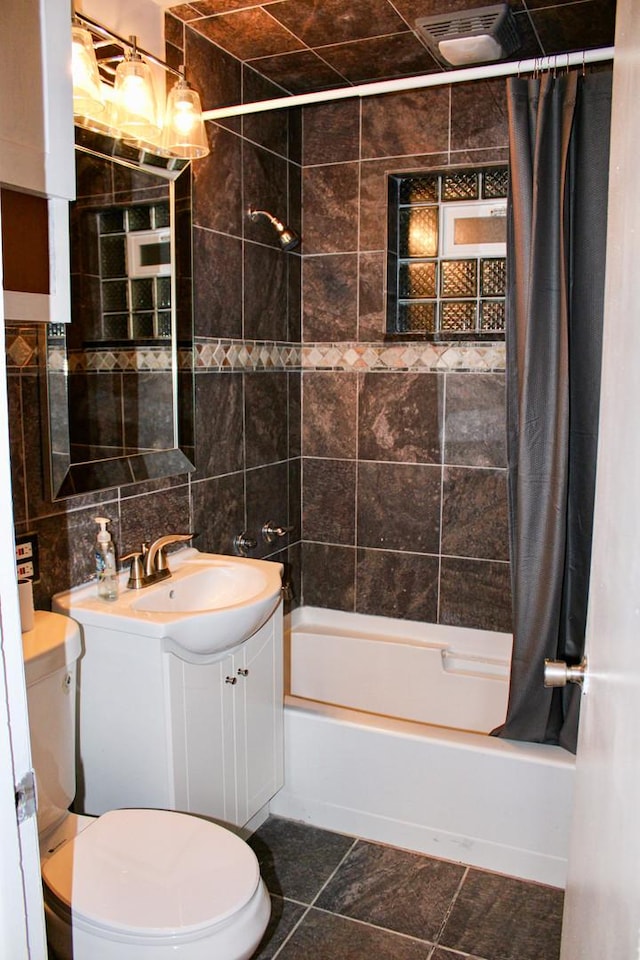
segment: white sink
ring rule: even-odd
[[[56,595],[53,599],[53,611],[66,614],[84,624],[146,637],[162,638],[195,655],[212,655],[238,645],[252,635],[272,614],[280,601],[282,565],[274,562],[204,553],[191,548],[169,554],[170,578],[139,590],[127,590],[126,585],[127,575],[123,573],[120,583],[120,596],[113,602],[96,597],[96,582]]]

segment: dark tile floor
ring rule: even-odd
[[[271,818],[248,840],[257,855],[272,901],[271,923],[253,960],[454,960],[558,960],[563,898],[562,890],[496,874],[278,818]]]

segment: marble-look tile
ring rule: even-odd
[[[289,543],[300,540],[301,536],[301,521],[302,499],[301,479],[302,473],[302,462],[300,458],[289,459],[287,464],[288,468],[288,518],[287,523],[292,528],[289,535]]]
[[[234,554],[233,539],[244,530],[245,519],[244,500],[244,473],[236,473],[222,477],[196,482],[191,485],[193,506],[193,530],[197,535],[193,545],[202,551],[226,554]]]
[[[241,85],[242,81],[241,66],[238,60],[187,25],[184,30],[185,36],[185,50],[186,78],[200,94],[203,109],[214,109],[241,103]],[[223,126],[240,133],[241,125],[240,117],[232,117],[216,122]]]
[[[191,531],[189,488],[186,484],[180,487],[172,487],[156,493],[142,496],[134,496],[120,501],[120,530],[118,546],[118,554],[128,553],[139,549],[143,541],[153,541],[159,537],[172,533],[187,533]]]
[[[442,535],[441,552],[452,556],[509,561],[508,512],[506,471],[502,470],[452,467],[446,467],[444,472],[442,512]]]
[[[506,89],[503,78],[465,84],[454,84],[451,89],[451,149],[455,150],[499,146],[507,146],[509,141],[507,124]]]
[[[399,92],[377,97],[364,98],[362,104],[362,134],[361,155],[363,159],[446,152],[449,148],[449,120],[450,92],[449,87],[443,86],[414,91]]]
[[[398,461],[416,463],[439,463],[441,458],[441,445],[443,382],[440,374],[400,373],[372,373],[360,375],[359,422],[359,458],[365,460]]]
[[[205,227],[236,237],[242,237],[243,216],[242,189],[242,155],[240,138],[216,123],[207,123],[207,130],[211,153],[193,165],[193,225]]]
[[[326,960],[330,957],[342,960],[369,960],[373,957],[397,960],[428,960],[432,945],[394,933],[341,917],[311,909],[303,919],[278,956],[278,960]]]
[[[286,223],[289,217],[288,204],[288,164],[286,159],[244,139],[243,144],[243,212],[251,208],[266,211]],[[245,215],[243,219],[244,238],[270,246],[281,252],[277,233],[266,217],[261,217],[254,221]]]
[[[172,16],[169,12],[166,12],[164,18],[164,37],[166,42],[176,47],[182,48],[184,44],[184,22],[176,17]]]
[[[287,373],[269,371],[244,374],[245,406],[245,452],[247,469],[287,459],[288,453],[287,378]]]
[[[353,545],[355,536],[355,504],[356,466],[355,462],[342,460],[303,458],[303,481],[302,512],[303,539],[308,540]]]
[[[288,340],[288,285],[287,258],[282,250],[260,244],[244,242],[244,338],[251,340],[263,340],[284,341]]]
[[[441,467],[419,464],[367,462],[359,462],[358,467],[357,508],[357,546],[424,553],[437,554],[439,549],[441,472]]]
[[[7,386],[8,418],[10,449],[11,483],[13,504],[13,515],[14,523],[18,524],[27,519],[26,500],[26,488],[25,457],[22,427],[21,376],[8,374],[6,382]]]
[[[361,163],[360,199],[359,212],[360,227],[359,232],[359,251],[387,250],[387,229],[388,175],[414,171],[438,170],[448,165],[448,152],[438,152],[430,154],[412,154],[408,156],[393,156],[386,159],[371,159]]]
[[[299,343],[302,339],[302,267],[303,257],[290,251],[286,255],[288,286],[288,302],[287,306],[288,316],[288,327],[287,338],[289,342]]]
[[[122,373],[105,371],[97,373],[79,373],[69,375],[68,382],[70,421],[69,430],[74,443],[105,447],[119,448],[123,447],[123,437]]]
[[[287,398],[288,426],[288,458],[300,457],[302,452],[302,413],[301,409],[302,391],[302,373],[295,371],[287,375]]]
[[[249,60],[248,64],[254,67],[271,80],[281,86],[287,91],[292,94],[313,92],[346,85],[344,79],[327,64],[312,50],[303,50],[290,53],[257,59],[253,61]]]
[[[553,960],[559,956],[563,898],[563,892],[555,888],[528,883],[512,878],[471,870],[466,878],[446,924],[440,942],[444,946],[490,958],[505,960]]]
[[[304,211],[303,226],[305,254],[351,252],[357,250],[358,236],[358,186],[359,176],[357,163],[341,163],[328,166],[308,167],[303,170],[303,206]]]
[[[196,393],[196,463],[197,471],[194,480],[236,472],[243,469],[244,463],[243,438],[243,389],[242,374],[210,372],[195,375]]]
[[[417,38],[412,31],[405,31],[397,34],[364,39],[356,43],[333,44],[322,47],[322,58],[352,83],[390,79],[431,72],[436,66],[435,60],[431,54]]]
[[[359,159],[360,138],[360,102],[358,98],[351,100],[332,102],[303,108],[303,164],[310,165],[350,161]]]
[[[242,133],[244,137],[287,159],[289,151],[288,141],[289,135],[288,110],[271,110],[242,117]],[[243,102],[254,102],[281,97],[283,93],[282,89],[262,76],[253,69],[243,64],[242,75],[242,90]]]
[[[242,243],[239,239],[195,226],[193,232],[194,314],[194,335],[200,337],[223,338],[240,338],[242,334]]]
[[[314,372],[310,371],[303,374],[303,455],[307,457],[330,457],[340,459],[356,458],[357,376],[348,372]]]
[[[304,541],[302,545],[302,573],[303,577],[302,602],[306,605],[353,612],[355,608],[355,548]]]
[[[333,341],[348,341],[356,338],[358,302],[358,270],[357,253],[319,256],[305,256],[303,263],[303,313],[302,317],[304,342]]]
[[[310,904],[352,846],[353,838],[296,822],[275,817],[270,817],[248,840],[259,861],[261,874],[270,893]]]
[[[300,920],[306,910],[305,906],[272,894],[271,899],[271,914],[267,928],[256,951],[252,956],[250,960],[272,960],[283,943]]]
[[[270,11],[276,19],[304,41],[310,47],[323,46],[329,42],[341,42],[397,32],[407,27],[386,0],[350,0],[347,7],[342,0],[289,0],[283,4],[278,4]]]
[[[384,252],[373,252],[359,254],[359,267],[358,340],[362,342],[373,342],[382,340],[386,331],[386,307],[384,294],[385,284],[386,258]]]
[[[173,397],[173,377],[171,371],[138,371],[123,376],[124,444],[126,448],[155,449],[170,449],[174,446]]]
[[[462,954],[456,951],[455,952],[440,948],[436,948],[433,953],[429,958],[429,960],[483,960],[483,958],[468,954]]]
[[[193,22],[194,28],[240,60],[246,60],[250,57],[267,57],[274,54],[302,49],[304,45],[301,41],[262,8],[239,10],[231,16],[212,16]]]
[[[604,47],[614,44],[615,0],[589,0],[580,10],[573,4],[530,11],[530,16],[546,54],[560,53],[568,49],[588,49],[594,47]]]
[[[438,557],[373,549],[358,549],[356,577],[356,609],[358,613],[430,622],[436,622],[438,597]]]
[[[288,523],[288,463],[284,462],[248,470],[245,476],[246,498],[246,524],[245,528],[249,535],[257,540],[257,547],[250,555],[256,558],[262,558],[273,553],[275,549],[286,547],[289,539],[288,533],[275,544],[267,543],[262,534],[262,527],[267,521],[272,521],[278,526],[286,527]]]
[[[96,514],[95,506],[40,518],[30,523],[29,529],[37,533],[39,545],[40,581],[34,584],[34,602],[37,609],[49,609],[52,595],[89,580],[95,576],[94,546],[96,533],[94,518]],[[100,513],[111,519],[111,528],[118,555],[124,552],[118,513],[117,500],[101,503]]]
[[[502,467],[506,465],[506,434],[505,379],[504,374],[460,374],[446,374],[446,410],[444,436],[444,463],[471,466],[491,466]]]
[[[449,905],[465,873],[465,867],[394,848],[360,840],[348,855],[316,901],[316,907],[425,940],[433,940],[438,934],[445,919]]]
[[[510,564],[493,561],[444,557],[441,561],[439,623],[457,626],[511,632],[512,624]]]

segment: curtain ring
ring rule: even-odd
[[[584,78],[586,74],[585,57],[585,52],[583,48],[582,55],[582,75]]]

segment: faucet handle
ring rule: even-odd
[[[131,559],[130,571],[127,586],[128,589],[140,589],[144,584],[144,573],[142,561],[143,553],[135,551],[128,554],[120,558],[123,562]]]
[[[272,543],[277,539],[285,536],[293,530],[293,526],[284,526],[276,525],[275,521],[270,520],[264,523],[261,530],[264,540],[268,543]]]
[[[189,533],[185,534],[174,534],[161,538],[161,542],[158,546],[155,562],[155,568],[156,572],[168,570],[168,566],[165,548],[174,543],[186,542],[194,538],[195,533]]]

